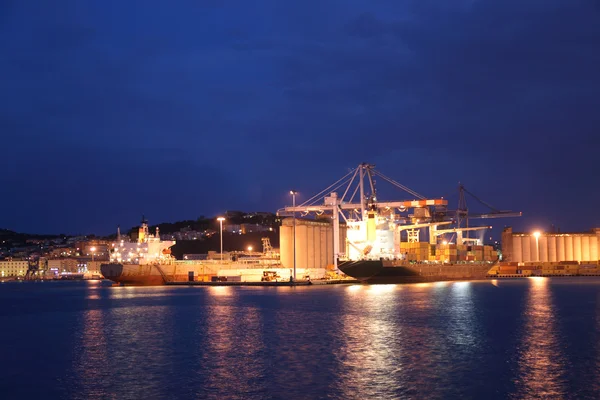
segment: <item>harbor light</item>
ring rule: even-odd
[[[293,280],[296,281],[296,220],[295,216],[296,196],[298,192],[294,190],[290,190],[290,194],[292,195],[293,207]]]
[[[217,220],[219,221],[220,225],[220,247],[221,261],[223,261],[223,221],[226,219],[223,217],[218,217]]]

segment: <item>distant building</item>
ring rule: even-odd
[[[236,233],[240,233],[241,229],[241,225],[239,224],[224,224],[223,227],[223,231],[226,232]]]
[[[277,216],[273,213],[269,212],[251,212],[253,213],[248,213],[248,214],[244,216],[244,218],[248,218],[259,217],[268,218]]]
[[[76,250],[75,248],[65,247],[58,247],[51,250],[47,253],[47,256],[53,258],[68,257],[75,256],[76,254]]]
[[[80,273],[84,273],[88,272],[93,273],[100,273],[100,268],[101,264],[106,261],[92,260],[86,257],[81,257],[77,259],[77,270],[76,272]]]
[[[77,264],[81,264],[77,259],[73,258],[63,258],[59,259],[48,259],[48,270],[56,272],[60,274],[60,273],[64,272],[75,273],[79,272],[77,268],[82,268]]]
[[[28,261],[24,260],[5,260],[0,262],[0,277],[14,277],[23,276],[27,273],[28,267]]]
[[[105,241],[95,241],[79,242],[76,243],[76,249],[77,253],[81,256],[90,257],[93,255],[94,260],[109,260],[109,244]]]
[[[268,226],[257,224],[251,224],[245,223],[240,225],[240,230],[242,234],[245,234],[253,232],[263,232],[272,231],[272,228]]]

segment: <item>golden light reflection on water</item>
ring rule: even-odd
[[[463,351],[471,352],[476,350],[477,344],[476,337],[480,334],[478,333],[475,318],[475,306],[473,301],[472,286],[471,282],[453,282],[450,288],[451,300],[449,311],[450,318],[449,322],[451,325],[449,340],[454,344],[462,346]]]
[[[171,297],[175,295],[172,291],[169,291],[167,287],[159,287],[127,286],[116,286],[110,288],[109,297],[113,299],[127,299],[142,298],[165,297]]]
[[[392,292],[397,289],[397,285],[393,284],[385,284],[381,285],[370,285],[368,288],[368,293],[371,294],[377,295],[385,293],[389,293]]]
[[[418,288],[428,288],[433,286],[433,283],[427,282],[423,282],[421,283],[417,283],[411,284],[411,287]]]
[[[344,371],[341,375],[343,379],[339,386],[340,398],[364,399],[381,397],[392,398],[397,393],[407,389],[401,386],[403,381],[396,380],[390,375],[401,374],[405,367],[401,361],[403,350],[400,338],[403,334],[401,325],[396,324],[395,308],[400,296],[399,286],[395,285],[379,285],[363,286],[358,285],[349,287],[346,293],[353,298],[347,302],[349,310],[343,310],[342,323],[343,344],[339,350],[338,358]],[[356,308],[362,312],[356,313]]]
[[[355,293],[361,290],[366,286],[358,284],[356,285],[351,285],[346,288],[347,292],[351,293]]]
[[[98,383],[104,379],[103,370],[108,361],[107,352],[107,342],[104,329],[104,316],[101,310],[93,309],[85,311],[82,317],[82,323],[80,341],[74,344],[77,356],[75,359],[74,372],[83,392],[81,398],[97,398],[104,393],[98,387]]]
[[[524,314],[525,320],[524,332],[521,336],[522,342],[518,352],[518,376],[516,384],[517,391],[514,397],[519,398],[565,398],[563,376],[565,369],[564,357],[560,348],[555,318],[555,310],[553,305],[549,286],[550,282],[549,278],[537,277],[529,277],[530,287]]]
[[[242,395],[246,392],[250,394],[265,389],[256,387],[260,382],[260,378],[263,374],[263,358],[264,346],[262,328],[263,324],[259,310],[255,307],[238,307],[236,297],[239,293],[239,288],[216,286],[208,288],[210,295],[206,322],[205,343],[202,348],[209,350],[203,354],[207,380],[205,386],[197,393],[201,398],[206,394],[205,390]]]
[[[210,294],[213,296],[230,296],[232,292],[232,288],[228,286],[213,286],[209,287]]]

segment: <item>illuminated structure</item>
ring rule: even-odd
[[[110,262],[102,264],[100,268],[102,275],[106,278],[118,283],[134,285],[160,285],[170,282],[195,281],[212,281],[260,282],[264,276],[265,270],[288,281],[289,269],[281,267],[279,253],[272,248],[268,239],[263,237],[263,253],[258,253],[254,251],[234,251],[224,254],[221,239],[221,253],[212,257],[199,258],[176,260],[171,256],[170,247],[174,245],[175,241],[161,241],[157,231],[155,235],[149,233],[147,222],[144,218],[140,227],[137,241],[127,241],[118,236],[117,241],[111,244]],[[304,267],[297,270],[304,276],[308,275],[312,279],[319,279],[324,277],[326,273],[325,268],[308,268]]]
[[[25,276],[28,269],[28,261],[24,260],[5,260],[0,262],[0,278],[9,277],[14,277]]]
[[[332,226],[333,257],[327,256],[330,263],[340,270],[350,276],[368,281],[381,273],[386,275],[382,282],[392,281],[397,278],[399,283],[409,275],[412,281],[424,280],[429,281],[453,279],[471,279],[484,277],[497,257],[491,246],[483,246],[480,238],[463,237],[464,232],[487,230],[489,226],[468,226],[469,218],[491,218],[517,216],[522,214],[495,209],[466,190],[463,185],[459,186],[460,200],[458,210],[447,210],[448,201],[442,198],[428,199],[403,185],[375,170],[373,165],[362,163],[327,188],[303,203],[279,210],[279,215],[291,215],[295,219],[295,213],[300,212],[305,216],[313,212],[317,219],[327,220]],[[389,201],[379,201],[375,187],[375,177],[379,177],[410,195],[413,200]],[[464,193],[469,194],[492,211],[485,214],[469,214]],[[408,265],[415,262],[437,264],[429,268],[414,268]],[[285,267],[287,258],[284,238],[282,230],[282,261]],[[445,268],[444,263],[462,263],[462,267]],[[426,241],[420,241],[421,229],[426,229],[428,233]],[[444,236],[448,234],[455,243],[449,243]],[[340,231],[344,221],[345,235]],[[337,190],[344,193],[339,197]],[[296,245],[291,252],[296,252]]]
[[[510,261],[519,263],[526,262],[550,262],[573,261],[583,262],[592,261],[598,261],[600,258],[600,228],[595,228],[589,232],[567,233],[544,233],[537,231],[528,233],[518,232],[514,232],[510,227],[503,230],[502,237],[502,245],[503,261]]]

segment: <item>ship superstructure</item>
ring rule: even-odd
[[[119,229],[116,242],[111,244],[110,253],[110,261],[119,263],[124,262],[142,265],[158,263],[167,263],[175,260],[171,256],[170,247],[174,246],[176,241],[164,241],[160,239],[159,230],[157,226],[155,234],[150,234],[147,220],[143,217],[138,232],[138,239],[135,241],[125,240],[121,235]]]

